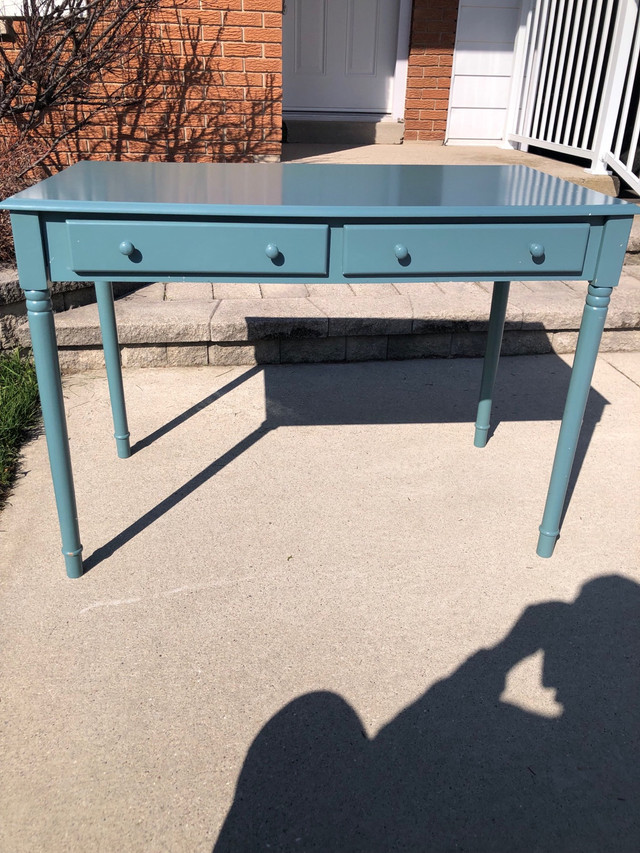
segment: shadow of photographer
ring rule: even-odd
[[[235,798],[213,852],[230,851],[386,851],[563,851],[631,853],[640,849],[640,766],[638,697],[640,693],[640,585],[620,576],[605,576],[586,583],[573,604],[552,601],[528,607],[505,638],[494,647],[478,651],[450,676],[430,688],[369,740],[355,711],[339,696],[325,691],[296,698],[265,725],[250,748],[238,781]],[[543,686],[555,689],[564,713],[554,719],[531,713],[501,700],[508,672],[521,661],[541,651],[544,655]]]

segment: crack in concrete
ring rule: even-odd
[[[640,388],[640,383],[639,383],[627,374],[621,369],[611,362],[605,357],[602,359],[610,366],[618,372],[623,376],[629,381],[637,387]]]

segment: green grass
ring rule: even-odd
[[[31,358],[21,356],[17,350],[10,353],[0,353],[0,508],[4,505],[15,477],[22,444],[39,422],[40,408],[35,369]]]

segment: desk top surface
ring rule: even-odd
[[[325,164],[196,164],[83,161],[2,202],[0,208],[21,211],[103,214],[270,217],[384,217],[388,219],[430,216],[518,217],[526,216],[633,216],[636,206],[521,165],[495,166],[365,165]]]

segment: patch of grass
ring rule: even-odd
[[[40,409],[35,369],[32,359],[28,357],[21,357],[19,352],[16,350],[10,353],[0,353],[0,508],[4,505],[15,477],[21,446],[35,426],[39,423]]]

